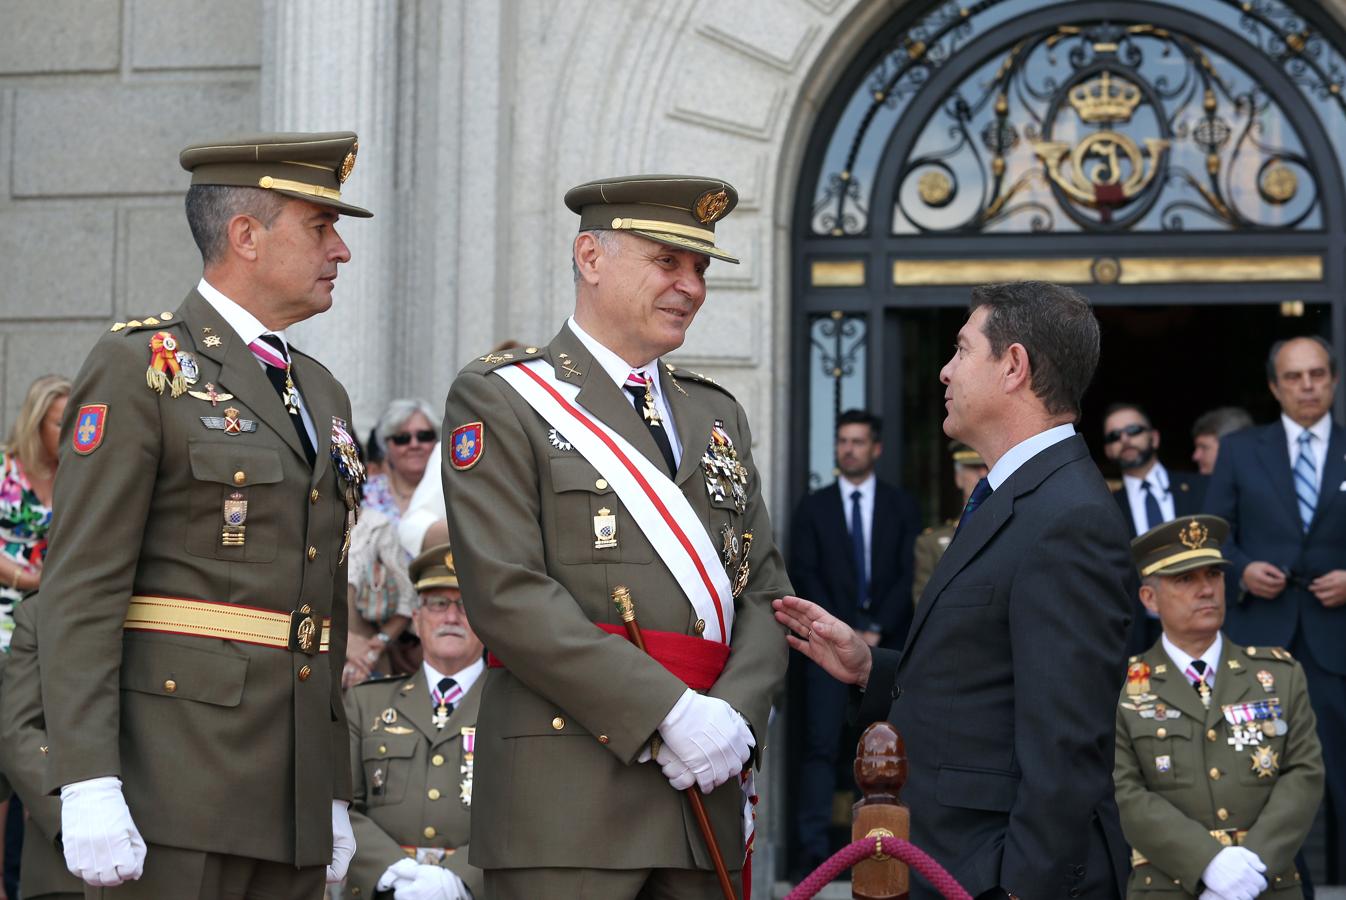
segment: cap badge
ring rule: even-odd
[[[1179,539],[1182,544],[1190,549],[1199,549],[1204,546],[1208,538],[1208,529],[1205,525],[1193,520],[1179,532]]]
[[[352,147],[341,163],[337,176],[339,183],[344,183],[350,175],[354,167],[358,150],[358,140],[353,142]]]
[[[452,551],[444,553],[443,560],[444,566],[452,572],[456,571],[454,564],[454,560]]]
[[[713,191],[708,191],[700,196],[694,204],[693,212],[696,218],[703,224],[711,224],[724,214],[729,204],[729,198],[727,192],[723,188]]]

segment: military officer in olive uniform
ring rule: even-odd
[[[926,529],[915,539],[914,554],[913,604],[919,603],[921,593],[956,532],[959,519],[953,518],[936,527]],[[949,445],[954,466],[954,480],[961,493],[963,506],[965,505],[978,481],[986,476],[988,469],[979,453],[961,442],[955,441]]]
[[[352,898],[389,897],[400,900],[407,889],[416,886],[413,897],[446,900],[483,896],[481,871],[467,862],[475,763],[475,728],[482,689],[483,649],[467,619],[449,544],[428,548],[410,564],[410,574],[420,598],[412,617],[425,656],[421,670],[408,677],[369,681],[351,688],[346,695],[347,718],[350,726],[354,800],[351,815],[357,845],[346,887]]]
[[[193,174],[185,212],[204,261],[203,277],[180,306],[114,324],[92,350],[75,382],[64,427],[39,619],[42,690],[49,741],[46,789],[61,792],[63,849],[70,870],[112,897],[316,896],[325,881],[341,878],[353,847],[347,812],[350,789],[349,741],[339,689],[346,631],[345,543],[364,473],[355,451],[347,393],[322,364],[287,344],[285,328],[330,308],[338,266],[351,256],[335,227],[339,214],[371,215],[343,200],[341,186],[355,162],[356,136],[344,133],[267,135],[206,142],[185,148],[179,162]]]
[[[1164,634],[1147,653],[1130,659],[1125,688],[1118,704],[1114,782],[1124,831],[1133,849],[1128,896],[1201,896],[1207,900],[1248,900],[1259,895],[1294,900],[1303,894],[1293,860],[1308,832],[1323,792],[1324,767],[1302,669],[1282,648],[1238,647],[1220,634],[1226,607],[1221,544],[1228,536],[1228,523],[1215,516],[1184,516],[1150,530],[1132,541],[1133,555],[1142,578],[1140,601],[1158,615]]]
[[[37,612],[43,594],[33,594],[14,608],[15,627],[3,671],[3,690],[0,694],[0,767],[21,798],[27,815],[20,866],[20,890],[24,900],[78,900],[84,896],[84,883],[69,872],[56,841],[60,828],[60,801],[44,791],[46,732],[42,704],[36,624]]]
[[[488,668],[479,721],[471,859],[483,869],[489,898],[632,898],[643,891],[678,897],[720,897],[706,848],[681,789],[700,789],[727,869],[744,864],[744,796],[739,773],[762,750],[771,698],[785,674],[786,650],[769,601],[791,590],[763,502],[746,414],[725,387],[660,359],[678,347],[705,298],[705,271],[711,259],[738,262],[715,243],[714,226],[738,201],[734,189],[720,180],[678,176],[642,176],[591,182],[568,191],[566,203],[581,219],[573,250],[576,310],[549,345],[486,355],[463,368],[447,398],[443,475],[450,526],[470,617],[500,666]],[[620,585],[628,588],[652,658],[630,643],[611,597]]]

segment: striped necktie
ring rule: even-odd
[[[300,396],[291,376],[291,363],[285,346],[278,336],[264,333],[248,345],[252,353],[264,366],[265,374],[281,399],[291,417],[306,457],[311,467],[316,463],[316,451],[300,414]]]
[[[1294,477],[1296,497],[1304,531],[1308,531],[1315,513],[1317,500],[1316,463],[1311,444],[1313,434],[1306,429],[1298,438],[1299,452],[1294,465]]]
[[[667,472],[671,476],[676,474],[676,463],[670,441],[654,402],[653,392],[646,376],[637,371],[632,371],[627,377],[623,387],[633,400],[636,408],[660,452],[664,460]]]
[[[447,724],[449,718],[463,694],[463,690],[453,678],[445,677],[440,680],[437,687],[431,689],[434,711],[432,721],[437,729],[443,729]]]

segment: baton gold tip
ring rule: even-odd
[[[629,588],[624,585],[617,585],[612,592],[612,599],[618,610],[622,621],[628,623],[635,620],[635,611]]]

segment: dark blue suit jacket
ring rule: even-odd
[[[1205,512],[1228,519],[1233,531],[1223,550],[1232,564],[1231,583],[1238,586],[1243,569],[1252,561],[1265,561],[1289,571],[1291,580],[1284,592],[1269,601],[1238,590],[1230,594],[1225,630],[1232,641],[1246,645],[1291,646],[1299,629],[1317,664],[1339,675],[1346,675],[1346,607],[1327,609],[1307,589],[1308,582],[1333,569],[1346,568],[1346,429],[1332,425],[1315,516],[1307,533],[1303,529],[1294,488],[1292,468],[1284,425],[1279,421],[1223,437],[1206,499]]]
[[[881,629],[883,646],[901,647],[913,616],[912,591],[914,541],[922,526],[917,501],[906,490],[877,481],[870,551],[870,608],[867,614],[856,608],[857,581],[852,560],[852,544],[837,482],[802,498],[792,520],[790,579],[799,595],[819,604],[850,625],[865,631],[873,622]]]

